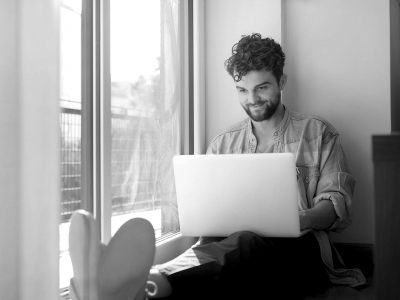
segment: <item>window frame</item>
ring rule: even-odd
[[[111,109],[110,42],[110,0],[83,0],[81,18],[81,118],[82,208],[92,213],[100,233],[102,242],[107,244],[111,237],[111,229],[112,207],[110,201],[103,201],[111,198],[111,186],[106,183],[111,183],[111,135],[104,135],[111,130]],[[195,0],[189,0],[180,2],[179,17],[183,22],[183,26],[180,32],[181,48],[184,60],[181,66],[182,85],[180,91],[183,102],[181,106],[181,131],[182,137],[181,154],[199,154],[204,152],[204,68],[200,67],[204,61],[204,2]],[[165,234],[156,240],[156,248],[155,263],[161,263],[173,258],[194,244],[195,238],[185,237],[179,232]],[[70,287],[61,287],[60,292],[61,297],[68,297]]]
[[[86,131],[93,130],[92,138],[89,134],[85,135],[92,141],[87,143],[85,160],[91,160],[92,166],[88,165],[88,174],[92,174],[93,180],[88,179],[87,183],[93,187],[87,190],[88,199],[93,199],[92,211],[98,226],[103,244],[108,242],[111,237],[111,227],[112,209],[111,202],[104,199],[111,199],[111,188],[108,183],[111,182],[111,135],[106,133],[111,133],[111,102],[110,49],[110,0],[89,0],[93,13],[91,20],[92,28],[86,26],[86,30],[92,30],[92,35],[87,34],[85,42],[92,40],[92,48],[88,45],[86,53],[88,61],[84,62],[83,68],[90,68],[92,83],[88,77],[86,83],[82,81],[82,85],[89,83],[93,91],[91,96],[87,90],[85,95],[88,103],[85,108],[93,113],[88,119]],[[184,60],[181,66],[182,82],[180,94],[183,101],[181,108],[181,131],[182,137],[181,154],[194,154],[194,133],[193,66],[193,0],[180,1],[179,14],[183,24],[179,33],[182,44],[180,45]],[[156,240],[156,244],[164,245],[166,241],[172,241],[174,237],[180,239],[180,233],[163,235]],[[90,60],[88,52],[93,56]]]
[[[82,47],[81,52],[81,124],[81,143],[82,193],[82,199],[85,206],[82,208],[92,213],[94,212],[94,202],[88,200],[93,198],[94,193],[93,188],[94,187],[93,180],[95,174],[93,168],[94,162],[92,158],[92,153],[94,153],[93,132],[93,94],[93,88],[94,63],[92,58],[93,48],[93,0],[82,0],[81,26],[82,30],[81,43]]]

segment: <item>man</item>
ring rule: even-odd
[[[283,71],[285,56],[279,44],[269,38],[262,38],[260,34],[253,34],[242,38],[233,48],[231,57],[226,61],[225,66],[235,83],[239,101],[249,118],[239,123],[215,137],[211,142],[207,150],[207,154],[295,152],[298,177],[299,197],[299,213],[301,229],[313,230],[304,236],[296,239],[262,238],[252,233],[244,232],[236,233],[229,237],[216,239],[202,237],[197,244],[173,261],[157,266],[149,278],[172,289],[172,298],[192,299],[197,295],[199,299],[222,298],[239,295],[260,297],[275,295],[273,299],[299,296],[319,291],[327,287],[330,282],[342,283],[347,282],[353,285],[361,284],[366,281],[360,270],[347,270],[346,276],[334,269],[329,241],[326,232],[331,230],[340,231],[350,224],[350,208],[355,181],[349,171],[337,131],[329,123],[318,117],[305,115],[293,112],[281,103],[281,93],[286,83],[287,78]]]
[[[211,142],[207,150],[207,154],[290,152],[295,154],[298,179],[299,201],[299,213],[301,229],[312,229],[309,233],[297,238],[263,238],[251,232],[237,232],[228,237],[214,238],[203,237],[193,246],[175,259],[164,264],[153,266],[148,279],[158,287],[155,298],[166,297],[171,299],[293,299],[320,291],[328,287],[330,283],[339,283],[355,286],[365,283],[365,278],[359,270],[335,269],[331,246],[327,234],[331,230],[340,231],[349,225],[352,196],[355,182],[349,171],[337,131],[327,122],[315,116],[309,116],[293,112],[281,103],[281,93],[286,83],[287,77],[283,72],[285,56],[279,44],[269,38],[263,38],[257,33],[243,38],[233,47],[232,55],[226,62],[226,69],[233,79],[238,93],[239,101],[249,118],[237,124],[215,137]],[[125,282],[141,282],[140,294],[143,294],[143,280],[135,279],[129,267],[124,269],[116,268],[119,278],[131,278]],[[124,235],[133,242],[136,238],[129,238],[133,230],[124,230],[114,238],[113,245],[123,244]],[[135,272],[143,275],[146,271],[148,264]],[[106,265],[118,265],[109,257]]]

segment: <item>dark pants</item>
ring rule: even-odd
[[[212,239],[204,239],[202,243],[196,245],[174,260],[158,267],[161,272],[167,275],[174,293],[167,299],[296,299],[323,291],[329,286],[329,279],[320,255],[319,245],[314,235],[310,233],[298,238],[263,238],[251,232],[238,232],[226,238]]]

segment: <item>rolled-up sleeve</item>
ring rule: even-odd
[[[351,213],[352,200],[355,184],[355,179],[350,173],[344,152],[340,143],[339,136],[337,133],[328,133],[322,140],[322,147],[320,169],[320,177],[317,185],[316,194],[313,200],[314,205],[323,200],[330,200],[334,207],[337,217],[336,221],[334,223],[328,230],[341,231],[351,223]]]

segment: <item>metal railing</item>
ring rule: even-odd
[[[81,110],[68,108],[62,108],[60,114],[60,141],[61,151],[60,155],[61,165],[60,167],[61,171],[61,221],[65,221],[69,219],[73,211],[82,207],[82,165],[81,156],[82,152],[81,145]]]
[[[112,114],[112,175],[112,208],[113,214],[126,213],[139,210],[155,209],[160,207],[160,195],[154,194],[157,177],[155,165],[157,161],[156,149],[152,146],[157,136],[153,121],[147,121],[142,117],[129,116],[118,114]],[[86,163],[82,159],[81,126],[82,118],[80,109],[62,108],[60,113],[61,151],[61,222],[68,221],[73,211],[81,208],[86,200],[82,198],[82,164]]]

